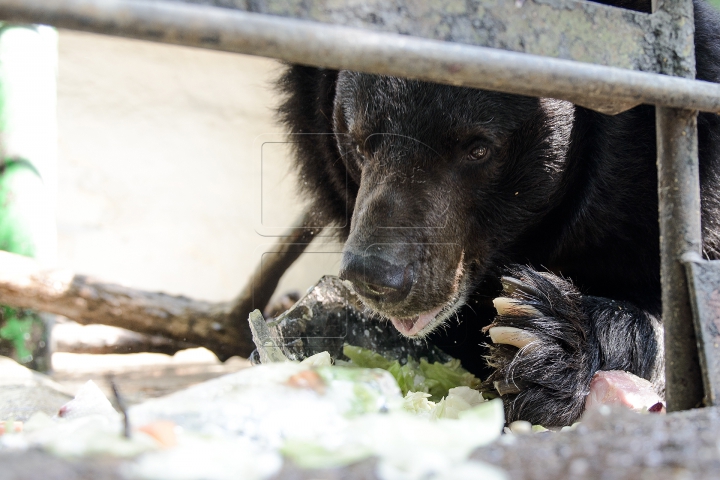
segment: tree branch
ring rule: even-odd
[[[181,350],[197,347],[196,345],[184,342],[171,340],[162,336],[142,334],[121,328],[104,325],[81,325],[75,322],[68,321],[54,324],[52,331],[53,352],[61,352],[91,354],[159,353],[172,355]]]
[[[143,291],[105,282],[88,276],[76,274],[68,270],[43,268],[34,259],[0,251],[0,303],[18,308],[26,308],[65,316],[82,324],[100,324],[118,327],[149,335],[158,335],[173,340],[203,346],[214,352],[223,361],[235,355],[247,357],[255,349],[246,317],[255,308],[264,308],[272,295],[282,274],[301,254],[320,229],[307,227],[312,223],[310,214],[305,214],[295,228],[278,242],[278,249],[266,255],[243,291],[234,302],[209,302],[157,292]]]

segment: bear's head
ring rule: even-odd
[[[574,109],[568,102],[534,98],[343,71],[337,77],[332,121],[339,152],[348,176],[356,189],[349,234],[343,252],[340,277],[350,281],[369,309],[391,320],[400,332],[409,337],[423,337],[453,315],[482,276],[495,266],[550,208],[563,177]]]

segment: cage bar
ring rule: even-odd
[[[166,1],[111,0],[0,0],[0,18],[17,22],[50,24],[58,27],[160,42],[264,56],[301,64],[412,78],[448,84],[533,96],[560,98],[608,114],[618,113],[642,103],[715,112],[720,112],[720,85],[657,74],[617,68],[390,33],[379,32],[209,6]]]

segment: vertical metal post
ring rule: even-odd
[[[662,294],[665,351],[666,395],[667,407],[669,411],[683,410],[699,406],[703,399],[703,385],[686,273],[680,257],[686,252],[701,253],[702,242],[700,216],[700,195],[697,136],[697,111],[662,107],[656,107],[658,185]],[[673,21],[673,31],[663,33],[672,40],[658,60],[667,74],[695,78],[693,5],[691,0],[659,0],[656,10],[669,14]]]
[[[663,316],[665,345],[666,398],[668,411],[675,411],[696,407],[703,399],[703,386],[686,274],[680,258],[685,252],[701,252],[700,206],[696,117],[696,111],[657,107],[656,112],[658,155],[660,242]]]

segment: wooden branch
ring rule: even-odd
[[[197,347],[193,344],[172,340],[156,335],[146,335],[121,328],[104,325],[81,325],[75,322],[64,322],[54,324],[52,331],[53,352],[61,352],[91,354],[118,354],[141,353],[159,353],[172,355],[181,350]]]
[[[98,324],[109,325],[151,335],[158,335],[175,340],[205,346],[223,359],[253,350],[250,336],[244,338],[226,324],[231,305],[224,303],[215,303],[193,300],[183,296],[173,296],[158,292],[147,292],[101,281],[87,276],[74,274],[69,270],[45,269],[32,259],[5,252],[0,252],[0,303],[19,308],[27,308],[65,316],[82,324]]]
[[[65,316],[82,324],[100,324],[118,327],[149,335],[158,335],[174,341],[185,342],[205,347],[212,351],[223,361],[235,355],[247,357],[255,349],[247,319],[253,308],[264,308],[272,295],[282,274],[301,254],[320,229],[311,227],[311,216],[306,213],[300,222],[287,236],[280,239],[276,251],[265,256],[264,261],[255,271],[246,287],[234,302],[208,302],[163,293],[138,290],[110,283],[62,269],[46,269],[30,258],[0,251],[0,303],[18,308],[26,308]]]

